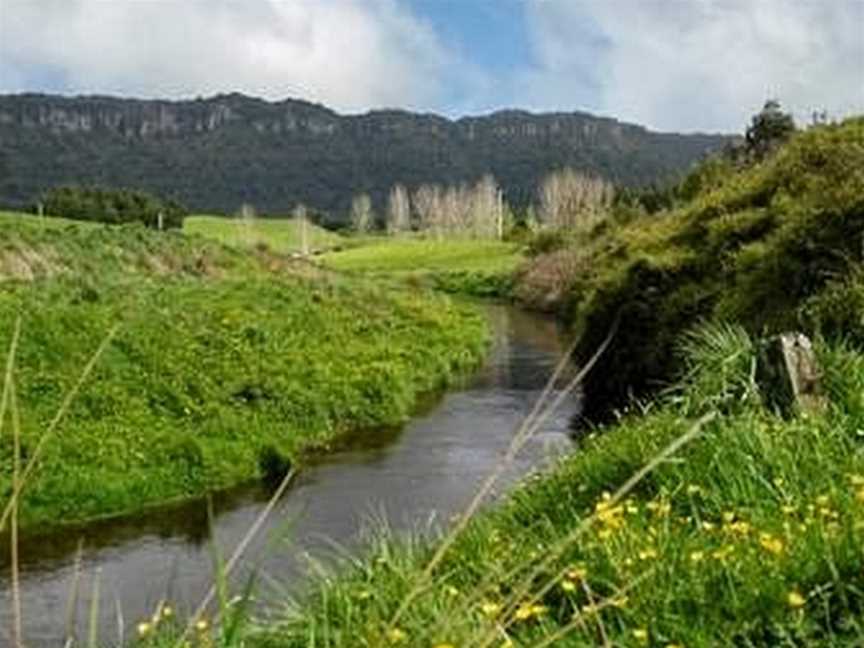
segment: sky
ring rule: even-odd
[[[740,132],[767,98],[777,98],[803,123],[818,109],[835,118],[864,111],[864,0],[0,0],[0,93],[37,92],[181,99],[237,91],[273,100],[299,98],[322,103],[341,112],[354,113],[380,108],[401,108],[456,117],[510,108],[538,111],[586,111],[669,131]]]

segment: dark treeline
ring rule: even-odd
[[[102,222],[112,224],[139,223],[152,228],[181,228],[187,212],[185,208],[176,201],[164,199],[139,190],[68,186],[54,188],[46,192],[37,209],[42,211],[44,215],[78,220]]]

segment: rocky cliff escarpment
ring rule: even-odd
[[[550,170],[569,165],[631,185],[655,182],[684,170],[696,160],[727,142],[726,136],[653,133],[641,127],[583,113],[536,114],[506,110],[486,116],[450,120],[439,116],[390,110],[343,116],[321,105],[295,100],[271,102],[235,94],[185,101],[136,100],[107,97],[66,97],[28,94],[0,96],[0,203],[25,206],[51,185],[71,183],[134,187],[173,196],[195,209],[231,212],[245,201],[269,212],[286,212],[298,200],[337,216],[347,208],[354,191],[368,191],[380,207],[391,184],[459,183],[491,173],[502,183],[511,202],[530,201],[539,179]]]

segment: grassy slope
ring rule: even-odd
[[[33,281],[0,281],[0,347],[7,350],[16,316],[23,315],[23,328],[16,375],[26,454],[30,451],[85,362],[114,323],[121,327],[51,443],[23,498],[22,524],[66,521],[129,510],[167,499],[192,495],[254,477],[284,458],[299,460],[305,451],[326,447],[348,431],[399,422],[408,415],[419,393],[447,385],[480,359],[484,348],[485,324],[478,314],[433,295],[386,292],[355,280],[333,278],[304,264],[289,264],[277,256],[245,254],[199,238],[127,228],[69,226],[48,231],[12,221],[0,223],[0,268],[14,266],[20,271],[3,276]],[[5,428],[0,439],[0,492],[9,489],[12,441]]]
[[[859,646],[864,639],[864,458],[862,451],[864,356],[839,347],[821,349],[831,404],[824,416],[781,419],[762,408],[748,378],[754,345],[740,328],[710,327],[691,340],[688,358],[698,367],[679,392],[643,416],[626,419],[599,436],[591,435],[549,476],[527,483],[503,508],[476,519],[448,553],[433,580],[399,621],[396,634],[387,630],[391,618],[416,581],[431,552],[425,546],[381,541],[362,563],[317,586],[310,599],[289,614],[281,625],[256,634],[245,646],[307,647],[312,636],[320,648],[398,644],[417,646],[451,645],[584,646],[603,641],[615,646]],[[686,433],[697,416],[710,411],[722,414],[671,460],[663,463],[620,502],[610,502],[608,496],[673,440]]]
[[[360,245],[342,251],[330,253],[324,256],[324,264],[338,270],[377,276],[387,276],[418,283],[426,283],[445,291],[471,294],[477,296],[502,296],[509,293],[512,273],[522,261],[522,254],[519,246],[514,243],[483,240],[453,240],[439,241],[424,239],[392,239],[383,238],[366,240]]]
[[[197,234],[228,245],[251,248],[262,243],[275,252],[285,253],[300,250],[302,243],[301,229],[299,223],[292,219],[278,219],[256,218],[249,224],[236,219],[215,216],[195,215],[185,218],[183,229],[187,233]],[[337,244],[342,240],[340,236],[315,225],[308,223],[308,244],[313,249],[327,248]]]
[[[680,208],[623,224],[606,223],[569,249],[537,258],[522,278],[522,296],[542,302],[545,279],[580,334],[579,356],[587,357],[603,341],[618,315],[626,324],[616,336],[616,343],[586,383],[587,403],[602,406],[623,404],[631,390],[644,394],[667,381],[674,368],[674,346],[681,333],[703,319],[718,318],[740,322],[753,332],[769,332],[808,325],[801,317],[807,300],[820,293],[828,281],[848,274],[861,259],[864,230],[864,117],[799,133],[777,155],[752,168],[725,171],[716,182]]]

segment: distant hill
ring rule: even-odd
[[[196,210],[233,212],[245,201],[264,212],[286,213],[298,200],[338,217],[347,210],[354,191],[370,192],[377,208],[381,207],[391,184],[453,183],[471,181],[490,171],[500,181],[511,203],[531,201],[539,178],[552,169],[567,166],[594,172],[624,184],[639,185],[659,181],[684,170],[696,160],[730,140],[721,135],[655,133],[639,126],[577,112],[537,114],[513,110],[453,121],[437,115],[390,110],[343,116],[321,105],[290,99],[274,103],[237,94],[185,101],[172,101],[25,94],[0,96],[0,203],[10,206],[28,206],[45,188],[62,183],[98,184],[143,189],[174,197]]]

